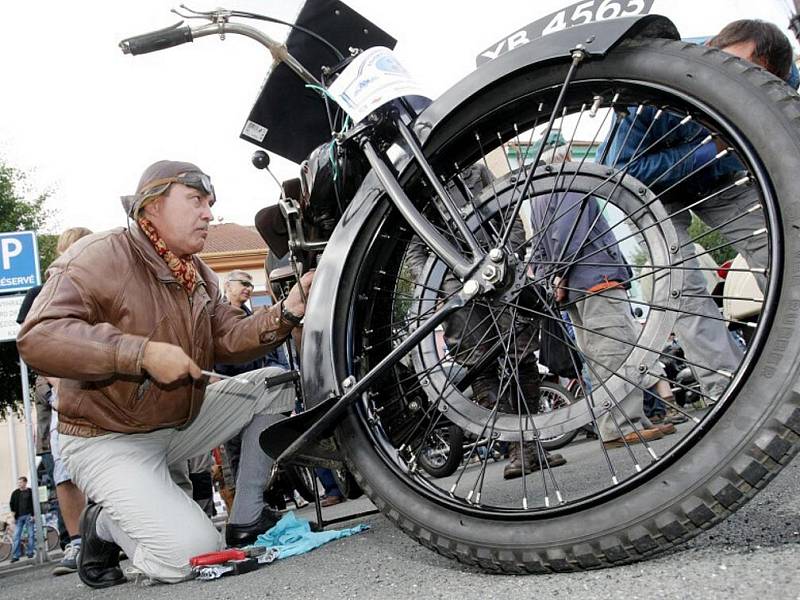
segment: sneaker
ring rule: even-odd
[[[79,554],[80,554],[81,544],[75,544],[71,543],[66,546],[63,557],[57,566],[53,569],[52,573],[54,576],[58,576],[77,572],[78,567],[77,565]]]
[[[665,419],[665,423],[680,424],[684,423],[688,421],[688,417],[677,410],[671,407],[667,412]]]

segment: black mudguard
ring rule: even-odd
[[[343,294],[340,285],[345,272],[351,265],[351,252],[369,218],[377,209],[383,195],[383,189],[375,176],[370,172],[346,209],[330,239],[318,265],[305,317],[302,347],[303,384],[307,413],[281,421],[267,429],[261,437],[261,444],[267,454],[278,457],[292,441],[325,414],[327,407],[343,394],[336,366],[336,354],[345,348],[344,340],[336,338],[343,329],[336,326],[336,320],[347,313],[346,308],[351,299]],[[444,127],[453,114],[466,108],[489,89],[505,79],[547,63],[570,61],[572,52],[580,46],[592,57],[602,57],[621,42],[635,37],[680,39],[677,29],[669,19],[655,14],[591,23],[534,40],[483,65],[451,88],[422,112],[415,121],[413,128],[423,148],[434,132]],[[329,440],[311,447],[300,462],[329,464],[339,459],[334,445]],[[404,154],[394,162],[401,179],[411,160]],[[328,433],[336,426],[332,423]]]

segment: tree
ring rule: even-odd
[[[0,161],[0,232],[22,231],[24,230],[39,231],[45,228],[52,215],[45,205],[51,193],[47,192],[34,195],[33,199],[25,198],[32,193],[24,173]],[[0,389],[4,390],[0,397],[0,418],[5,418],[9,411],[15,411],[22,399],[22,391],[17,349],[13,342],[0,343]],[[40,256],[40,265],[43,270],[54,259],[56,235],[37,234]]]
[[[728,260],[732,259],[736,256],[737,252],[721,232],[717,230],[710,232],[711,228],[699,219],[696,215],[692,214],[692,221],[688,230],[690,238],[695,240],[708,251],[710,255],[719,266]]]

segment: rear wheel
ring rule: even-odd
[[[423,442],[424,446],[419,453],[419,465],[432,476],[437,478],[450,476],[458,469],[463,457],[464,432],[458,425],[448,425],[433,430]]]
[[[497,572],[543,572],[592,568],[636,560],[680,543],[727,516],[749,499],[797,453],[800,430],[800,397],[794,392],[800,339],[794,333],[800,312],[800,211],[795,200],[796,173],[800,171],[800,103],[783,83],[742,61],[713,50],[675,42],[626,43],[605,58],[584,63],[565,92],[564,110],[556,113],[556,133],[543,140],[544,129],[563,85],[565,66],[550,64],[513,76],[467,103],[435,132],[425,147],[431,165],[462,200],[462,210],[485,251],[502,247],[506,272],[495,292],[470,298],[444,333],[423,339],[390,375],[367,393],[339,429],[339,441],[358,480],[376,505],[411,537],[444,555]],[[656,440],[623,438],[639,424],[630,392],[641,393],[659,378],[658,357],[681,318],[696,317],[705,325],[730,324],[721,313],[694,309],[706,294],[689,291],[688,279],[706,269],[696,259],[715,247],[698,250],[678,235],[681,212],[664,204],[664,193],[631,177],[611,156],[606,167],[585,158],[610,129],[614,112],[651,107],[685,125],[697,122],[742,165],[727,190],[746,190],[750,204],[728,222],[711,227],[728,234],[737,220],[757,216],[760,225],[721,245],[755,245],[767,254],[763,264],[745,268],[764,282],[764,294],[750,344],[732,367],[719,368],[713,352],[691,364],[721,385],[700,392],[713,409],[693,412],[674,405],[691,419],[675,435]],[[345,351],[338,354],[340,377],[361,377],[461,286],[436,257],[414,260],[419,241],[387,201],[372,217],[351,257],[340,316]],[[587,254],[588,236],[556,260],[534,262],[533,252],[556,220],[535,228],[528,213],[523,234],[512,220],[518,202],[560,202],[570,193],[581,207],[595,201],[631,273],[623,288],[596,293],[613,299],[619,319],[577,312],[578,299],[556,304],[551,286],[554,277],[568,270],[598,266],[597,252]],[[530,452],[525,460],[542,466],[526,477],[503,479],[503,467],[484,459],[477,469],[467,461],[450,479],[433,480],[418,468],[420,444],[445,418],[490,443],[490,450],[523,442]],[[549,319],[566,329],[570,320],[577,339],[570,342],[586,363],[593,385],[584,388],[582,401],[547,412],[541,410],[530,360],[542,321]],[[617,431],[624,442],[611,447],[600,440],[563,448],[566,465],[549,460],[543,441],[588,425]],[[463,241],[438,214],[428,189],[411,175],[404,186],[442,233],[458,244]],[[568,146],[573,160],[537,168],[524,161],[542,145]],[[462,174],[477,164],[508,172],[473,196]],[[632,338],[619,335],[636,308],[642,309],[641,323]],[[608,341],[625,348],[621,363],[609,366]],[[719,195],[713,191],[696,199],[695,212]],[[701,139],[678,160],[691,164]],[[481,394],[479,381],[492,381],[496,394]],[[504,230],[517,228],[508,247],[501,244]]]
[[[317,496],[316,477],[312,470],[307,467],[295,465],[290,465],[285,468],[286,477],[290,486],[299,493],[302,498],[308,502],[314,502]]]
[[[346,498],[352,500],[360,498],[363,494],[363,491],[353,475],[347,468],[332,469],[333,476],[342,495]]]
[[[60,543],[60,534],[57,528],[51,526],[47,526],[45,530],[45,537],[47,549],[48,552],[53,552],[59,547]]]
[[[565,387],[555,383],[549,382],[543,382],[540,387],[541,395],[541,407],[542,412],[549,412],[565,408],[577,402],[576,397]],[[579,429],[574,430],[559,434],[549,438],[542,438],[541,443],[542,447],[546,450],[556,450],[565,447],[574,440],[578,433]]]

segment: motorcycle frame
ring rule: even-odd
[[[302,376],[307,410],[302,419],[290,418],[268,428],[260,438],[264,450],[280,462],[313,462],[319,458],[341,460],[331,449],[336,444],[317,445],[315,441],[331,435],[336,425],[373,382],[388,370],[420,340],[461,306],[473,294],[467,293],[455,298],[421,324],[417,330],[357,382],[350,376],[340,380],[336,364],[336,353],[344,350],[344,340],[337,338],[337,325],[349,312],[350,298],[343,297],[341,281],[345,279],[355,248],[364,241],[364,228],[384,197],[388,197],[430,249],[461,278],[469,277],[481,264],[482,256],[471,262],[458,255],[454,258],[448,251],[455,250],[422,216],[404,194],[402,184],[411,167],[427,149],[426,144],[433,134],[446,126],[450,117],[484,95],[505,79],[521,71],[534,69],[549,63],[572,61],[577,50],[586,58],[602,57],[624,40],[634,38],[663,38],[680,39],[677,29],[669,19],[658,15],[645,15],[579,26],[528,43],[481,66],[427,107],[408,127],[419,144],[419,154],[406,147],[389,166],[367,141],[362,147],[373,168],[347,206],[327,244],[316,270],[314,288],[324,290],[338,290],[333,302],[315,302],[313,287],[304,322],[303,363],[306,367]],[[403,140],[407,145],[414,142],[404,135]]]
[[[388,112],[395,134],[393,160],[383,153],[386,143],[367,122],[355,136],[372,169],[346,207],[320,258],[305,315],[302,349],[302,389],[305,412],[271,426],[261,434],[261,447],[278,461],[320,465],[320,454],[329,467],[341,461],[335,442],[319,445],[318,440],[328,435],[373,382],[395,365],[408,351],[473,296],[494,289],[494,283],[502,280],[504,264],[502,251],[512,228],[507,226],[498,249],[484,252],[426,158],[436,151],[427,144],[435,132],[446,132],[449,121],[506,80],[548,64],[572,61],[548,125],[548,133],[552,127],[565,92],[581,62],[604,56],[619,43],[631,38],[680,38],[672,21],[657,14],[593,22],[534,39],[484,64],[442,95],[415,118],[399,111]],[[338,322],[349,315],[350,298],[343,297],[341,281],[345,280],[356,249],[364,244],[364,229],[386,197],[431,251],[441,259],[465,285],[460,294],[453,297],[358,381],[350,374],[340,380],[335,355],[346,348],[343,340],[337,338]],[[212,12],[180,16],[209,19],[213,22],[196,28],[178,29],[178,25],[148,35],[151,51],[210,35],[238,34],[255,40],[268,49],[276,63],[282,62],[307,83],[322,90],[322,84],[280,44],[256,28],[229,20],[235,13],[222,9]],[[440,200],[438,208],[444,217],[451,219],[466,240],[472,257],[467,257],[436,230],[407,196],[402,183],[409,177],[414,162]],[[315,302],[315,290],[338,290],[333,301]],[[490,262],[496,275],[471,278],[475,272]],[[531,180],[528,176],[512,215],[517,215]],[[120,43],[124,53],[134,53],[135,37]],[[367,118],[381,119],[376,113]]]

